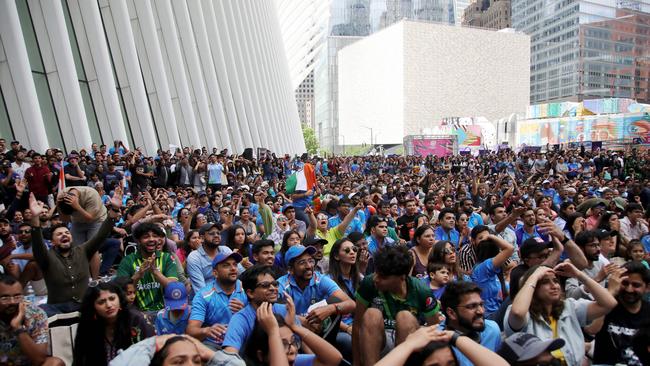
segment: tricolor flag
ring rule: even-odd
[[[65,182],[65,176],[63,164],[61,164],[61,166],[59,170],[58,189],[58,192],[63,192],[66,187]]]
[[[289,177],[286,182],[286,187],[285,189],[287,194],[292,194],[296,191],[307,191],[314,188],[316,182],[316,178],[315,171],[313,165],[306,163],[302,170],[296,172]]]

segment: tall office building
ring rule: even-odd
[[[344,137],[339,134],[338,119],[338,51],[360,39],[389,26],[403,19],[421,20],[449,24],[456,24],[456,12],[457,0],[331,0],[329,29],[325,47],[318,58],[314,72],[315,104],[315,124],[316,132],[321,148],[329,151],[338,153],[342,151],[341,146],[344,142]]]
[[[650,37],[648,30],[650,23],[650,0],[607,0],[596,3],[584,0],[568,1],[556,1],[550,4],[542,0],[512,0],[512,22],[514,28],[531,35],[531,103],[536,104],[551,101],[580,101],[587,99],[610,97],[634,98],[643,103],[650,102],[649,88],[650,64]]]
[[[314,117],[314,72],[312,71],[307,76],[300,85],[296,89],[295,95],[298,111],[299,118],[301,123],[306,124],[311,128],[315,128]]]
[[[111,145],[114,140],[121,140],[131,148],[142,147],[147,154],[154,154],[158,148],[168,149],[172,146],[199,146],[226,148],[241,154],[245,148],[264,147],[280,153],[299,153],[305,151],[277,10],[272,0],[239,1],[99,0],[50,0],[46,1],[0,0],[0,84],[0,136],[21,141],[24,145],[39,151],[54,147],[70,150],[90,147],[93,142]]]
[[[490,29],[502,29],[511,27],[511,0],[476,0],[469,5],[464,11],[462,25]]]

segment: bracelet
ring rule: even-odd
[[[449,344],[450,346],[454,347],[456,344],[457,340],[462,334],[456,331],[454,331],[454,333],[450,339]]]
[[[559,242],[563,245],[565,244],[570,240],[568,236],[565,235],[564,239]]]

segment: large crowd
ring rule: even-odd
[[[268,152],[256,158],[232,154],[227,150],[182,148],[149,156],[118,141],[111,146],[93,144],[89,149],[37,151],[0,139],[0,365],[400,365],[650,365],[650,283],[648,219],[650,215],[650,153],[633,146],[618,150],[554,147],[542,152],[503,150],[445,157],[391,156],[342,157],[280,156]],[[79,312],[70,359],[51,353],[59,339],[50,336],[48,319]]]

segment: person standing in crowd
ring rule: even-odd
[[[43,240],[40,217],[41,213],[45,210],[42,202],[36,200],[34,194],[30,195],[29,206],[33,216],[31,221],[32,227],[32,249],[34,258],[43,273],[48,291],[48,302],[44,309],[50,315],[62,312],[77,311],[90,280],[90,261],[102,244],[110,234],[116,221],[120,216],[120,209],[122,205],[122,189],[117,187],[110,203],[111,207],[104,221],[94,237],[81,245],[73,246],[73,236],[65,225],[57,225],[50,228],[52,249],[48,250]]]

